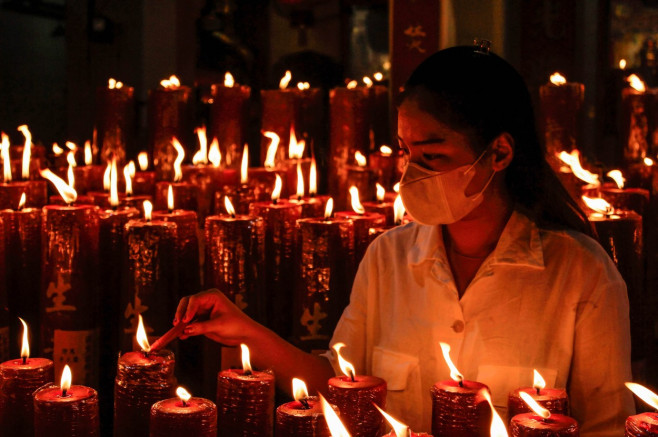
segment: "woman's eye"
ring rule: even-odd
[[[423,156],[424,159],[430,161],[440,159],[444,159],[446,156],[442,154],[434,154],[424,153]]]

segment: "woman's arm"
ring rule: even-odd
[[[259,324],[247,316],[222,293],[215,289],[182,298],[179,304],[174,321],[174,325],[198,318],[202,320],[193,323],[185,328],[182,339],[198,335],[203,335],[223,345],[235,347],[242,343],[246,344],[250,350],[252,365],[257,368],[268,368],[274,371],[278,388],[291,395],[291,381],[294,376],[304,380],[308,387],[309,393],[326,392],[327,380],[335,374],[332,367],[327,359],[304,352],[287,342],[270,330]]]

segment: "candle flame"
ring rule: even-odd
[[[146,199],[143,203],[144,215],[146,221],[151,221],[152,217],[152,214],[153,206],[151,202],[147,200]]]
[[[150,346],[146,332],[141,314],[138,314],[138,325],[136,333],[136,340],[142,351],[146,352],[150,352]],[[146,211],[146,204],[146,200],[144,204]]]
[[[623,189],[625,180],[626,180],[623,176],[622,172],[619,170],[611,170],[611,171],[607,173],[607,176],[614,180],[616,184],[619,189]]]
[[[174,209],[174,202],[173,187],[170,183],[168,187],[167,198],[167,206],[169,211],[173,211]]]
[[[70,167],[77,167],[77,163],[76,161],[75,154],[73,151],[69,151],[67,155],[67,161]]]
[[[74,176],[73,166],[69,164],[67,173],[68,181],[68,185],[72,188],[76,187],[75,186],[75,174]]]
[[[111,186],[111,179],[110,175],[111,171],[111,162],[107,161],[107,165],[103,175],[103,187],[105,191],[109,191]]]
[[[118,175],[116,163],[116,159],[112,159],[111,163],[110,178],[110,191],[109,202],[112,207],[116,207],[119,205],[118,186]]]
[[[396,437],[409,437],[410,433],[409,427],[405,424],[397,420],[387,413],[381,408],[373,402],[373,404],[386,420],[392,427]]]
[[[354,89],[358,86],[358,82],[355,80],[353,80],[349,82],[346,87],[348,89]]]
[[[252,368],[250,362],[250,352],[248,346],[244,344],[240,344],[241,350],[241,357],[243,369],[244,372],[251,372]]]
[[[333,345],[333,349],[335,350],[338,360],[340,368],[344,375],[350,378],[355,378],[356,374],[354,366],[348,361],[343,358],[340,352],[341,349],[346,346],[344,343],[340,342]]]
[[[282,90],[286,89],[292,78],[291,71],[287,70],[284,75],[281,79],[279,83],[279,89]]]
[[[297,87],[298,89],[302,91],[310,89],[310,83],[308,82],[298,82]]]
[[[301,165],[298,161],[297,166],[297,187],[296,194],[298,198],[304,197],[305,189],[303,175],[302,168],[301,170]]]
[[[230,202],[230,198],[227,196],[225,196],[224,201],[225,208],[228,214],[232,216],[233,217],[235,217],[236,213],[231,201]]]
[[[108,88],[111,89],[115,89],[117,81],[113,78],[109,78],[108,81]]]
[[[440,341],[440,345],[444,359],[448,366],[450,370],[450,377],[455,381],[459,382],[463,381],[463,376],[458,370],[451,360],[450,355],[451,348],[449,344]]]
[[[391,156],[393,152],[393,151],[390,147],[386,145],[382,145],[380,148],[380,152],[382,156]]]
[[[379,82],[383,80],[384,76],[381,72],[375,72],[373,76],[374,79]]]
[[[582,195],[582,199],[587,207],[592,210],[601,213],[608,213],[612,212],[612,206],[605,200],[601,198],[592,198]]]
[[[57,156],[61,155],[64,151],[55,141],[52,146],[52,150],[54,155]]]
[[[329,198],[327,201],[325,208],[324,217],[326,221],[332,217],[333,209],[333,198]]]
[[[77,146],[74,142],[68,141],[66,141],[65,144],[68,149],[72,151],[77,151],[78,147]]]
[[[483,389],[480,391],[480,395],[485,398],[491,409],[492,415],[492,419],[490,429],[490,437],[508,437],[508,434],[505,425],[503,421],[497,412],[493,405],[491,397],[487,389]]]
[[[404,217],[406,211],[404,206],[400,195],[398,194],[395,199],[394,204],[394,223],[397,225],[401,224]]]
[[[535,369],[533,369],[534,379],[533,383],[533,387],[538,390],[544,389],[546,385],[546,383],[544,379],[540,373]]]
[[[12,175],[10,154],[9,151],[10,143],[8,135],[3,132],[1,134],[1,151],[3,163],[3,170],[4,182],[7,183],[12,181]]]
[[[125,191],[126,195],[133,195],[132,179],[135,175],[136,171],[134,161],[130,161],[124,168],[123,172],[125,181]]]
[[[367,76],[366,76],[362,79],[367,88],[371,88],[373,85],[373,81]]]
[[[367,160],[365,156],[359,151],[356,151],[354,157],[356,162],[359,167],[365,167],[367,164]]]
[[[221,153],[219,148],[218,139],[214,138],[210,146],[208,154],[208,159],[215,168],[219,167],[221,163]]]
[[[646,88],[645,84],[636,74],[632,74],[626,78],[626,80],[632,88],[639,92],[645,92]]]
[[[653,166],[654,164],[654,163],[653,159],[649,158],[650,157],[645,157],[643,160],[644,164],[647,166]]]
[[[384,201],[385,195],[386,193],[385,189],[381,184],[377,183],[376,184],[376,196],[377,200],[381,202]]]
[[[400,184],[399,182],[397,183],[393,186],[393,191],[397,193],[399,193]]]
[[[553,84],[558,86],[566,84],[566,78],[559,73],[555,71],[550,77],[550,82]]]
[[[264,167],[270,169],[274,168],[276,155],[279,143],[280,143],[280,139],[279,135],[271,131],[267,131],[262,134],[271,140],[266,153],[266,157],[264,163]]]
[[[172,143],[177,153],[177,157],[176,158],[173,165],[174,169],[174,182],[180,182],[182,179],[182,170],[181,166],[185,156],[185,151],[183,147],[177,139],[178,138],[172,137]]]
[[[19,317],[19,319],[21,322],[23,326],[22,342],[21,351],[21,358],[27,359],[30,355],[30,350],[28,336],[28,327],[26,323],[23,319]]]
[[[138,154],[138,163],[141,171],[147,171],[148,167],[148,156],[147,152],[143,151]]]
[[[84,157],[85,165],[92,165],[93,163],[93,156],[92,152],[91,143],[88,139],[85,143],[84,148]]]
[[[536,414],[540,416],[545,419],[548,419],[551,415],[550,411],[539,404],[537,402],[531,395],[522,391],[518,393],[528,407]]]
[[[273,190],[271,196],[272,201],[275,202],[280,198],[280,196],[282,189],[282,182],[281,178],[279,174],[276,174],[275,185]]]
[[[227,87],[231,88],[234,87],[235,83],[234,77],[233,76],[230,72],[226,72],[224,78],[224,86]]]
[[[174,74],[167,79],[165,79],[161,80],[160,84],[163,88],[170,89],[175,89],[180,87],[180,80]]]
[[[192,163],[196,165],[199,164],[208,164],[207,149],[207,140],[206,127],[202,126],[195,129],[195,133],[197,134],[199,142],[200,148],[195,154],[192,159]]]
[[[46,168],[40,171],[41,176],[54,184],[60,195],[67,204],[73,203],[77,198],[77,194],[76,190],[62,179],[56,175]]]
[[[22,161],[22,178],[26,180],[29,179],[30,162],[32,142],[32,136],[30,131],[27,125],[22,125],[17,128],[17,130],[21,131],[25,138],[23,154]]]
[[[582,168],[580,161],[580,155],[579,151],[575,149],[570,153],[563,151],[558,155],[559,159],[570,167],[573,174],[578,178],[589,184],[600,185],[598,175],[592,173]]]
[[[188,402],[192,396],[191,395],[185,388],[179,386],[176,390],[176,394],[183,403]]]
[[[345,427],[340,420],[337,414],[322,394],[319,394],[323,414],[332,437],[351,437],[349,433]]]
[[[289,148],[288,155],[290,159],[299,159],[303,157],[305,146],[305,140],[297,141],[295,131],[293,126],[291,124],[290,135]]]
[[[625,385],[629,389],[643,401],[650,406],[653,410],[658,410],[658,396],[654,392],[639,384],[630,382],[626,382]]]
[[[303,380],[296,378],[292,378],[293,396],[296,401],[307,398],[309,397],[306,384]]]
[[[61,377],[60,383],[60,387],[63,392],[67,391],[70,389],[72,380],[72,376],[70,367],[66,364],[63,370]]]
[[[626,60],[622,58],[619,62],[619,67],[622,71],[623,70],[625,69],[627,65],[627,61]]]
[[[351,206],[355,213],[360,214],[364,214],[365,210],[362,204],[361,203],[359,196],[359,191],[357,187],[352,185],[349,189],[350,196],[351,200]]]
[[[248,177],[249,157],[248,146],[246,143],[243,148],[242,158],[241,165],[241,183],[245,185],[248,181]]]
[[[19,201],[18,210],[22,210],[24,207],[26,203],[26,194],[24,191],[21,196]]]
[[[309,195],[313,195],[317,194],[317,171],[315,158],[313,157],[311,161],[310,169],[309,174]]]

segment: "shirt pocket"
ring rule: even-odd
[[[373,350],[372,365],[372,374],[385,380],[387,385],[386,411],[417,430],[422,422],[422,409],[417,407],[423,402],[421,387],[421,377],[418,357],[375,346]]]

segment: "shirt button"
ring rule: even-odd
[[[456,320],[452,325],[451,327],[455,333],[461,333],[464,329],[465,326],[463,321],[459,320]]]

